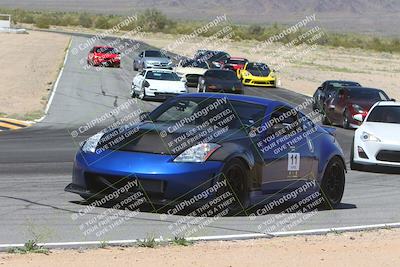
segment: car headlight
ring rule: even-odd
[[[86,140],[81,149],[83,150],[81,151],[88,153],[88,152],[95,153],[97,146],[100,140],[104,134],[105,133],[100,132],[93,136],[92,136]]]
[[[365,132],[363,132],[361,136],[361,140],[366,141],[370,141],[381,142],[381,140],[377,137],[372,134]]]
[[[171,61],[169,61],[167,65],[171,66],[172,64],[173,66],[173,62]]]
[[[250,73],[246,71],[243,71],[243,76],[250,76]]]
[[[276,76],[277,75],[273,72],[271,72],[270,75],[271,78],[275,78]]]
[[[192,147],[186,150],[174,159],[174,162],[205,162],[212,154],[214,152],[219,148],[222,147],[218,144],[212,143],[202,143],[204,144],[199,144]]]
[[[352,104],[353,109],[358,113],[363,113],[364,111],[364,109],[360,106],[356,104]]]

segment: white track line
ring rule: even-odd
[[[343,227],[305,230],[281,232],[273,232],[266,234],[257,233],[253,234],[222,235],[214,236],[190,237],[186,239],[189,241],[218,241],[241,240],[264,238],[280,237],[304,235],[321,235],[331,233],[356,232],[359,231],[393,228],[400,228],[400,222],[398,223],[392,223],[380,224],[366,225]],[[38,243],[39,246],[50,248],[61,248],[89,246],[98,246],[105,243],[108,245],[124,245],[137,243],[140,240],[114,240],[110,241],[88,241],[43,243]],[[11,248],[23,247],[25,244],[0,244],[0,250]],[[159,238],[154,240],[157,242],[164,241],[170,241],[172,240]]]
[[[59,82],[61,78],[66,64],[71,46],[72,42],[72,37],[71,37],[64,59],[63,65],[59,73],[55,83],[48,102],[45,109],[44,114],[40,119],[35,120],[35,122],[41,122],[46,116],[48,112],[52,102],[55,94],[58,87]]]

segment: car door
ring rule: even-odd
[[[266,132],[263,140],[264,146],[261,150],[264,163],[262,173],[262,190],[264,194],[272,193],[282,189],[291,190],[298,187],[298,181],[309,180],[313,179],[314,175],[313,168],[315,160],[315,151],[313,142],[304,134],[305,130],[302,123],[297,113],[292,112],[292,108],[285,106],[278,106],[272,112],[268,124],[270,126]]]
[[[328,106],[329,116],[332,122],[337,123],[341,122],[342,120],[343,109],[345,105],[346,97],[346,93],[344,89],[340,89],[336,91],[335,95],[330,102]]]

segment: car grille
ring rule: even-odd
[[[133,182],[136,178],[136,175],[128,176],[121,176],[105,175],[93,173],[85,173],[85,177],[87,189],[93,192],[99,193],[101,195],[109,194],[114,192],[121,188],[127,186],[129,182]],[[141,191],[145,191],[146,194],[154,196],[162,196],[164,192],[165,188],[165,182],[160,180],[146,180],[138,178],[138,186],[129,186],[128,193],[133,193]]]
[[[158,97],[164,98],[173,97],[177,95],[178,94],[170,93],[156,93],[154,94]]]
[[[382,150],[377,154],[376,159],[380,161],[391,162],[393,162],[400,163],[400,151],[392,151],[386,150]]]

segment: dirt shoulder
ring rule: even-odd
[[[322,46],[317,46],[308,52],[305,48],[303,55],[300,47],[292,47],[288,49],[282,49],[283,45],[278,43],[274,43],[259,51],[253,52],[251,51],[262,43],[255,41],[240,41],[208,42],[206,38],[190,38],[181,44],[177,44],[176,40],[183,36],[164,34],[147,34],[139,39],[155,47],[166,48],[171,50],[176,53],[192,57],[197,49],[225,50],[232,56],[244,57],[252,61],[258,61],[266,63],[272,68],[278,68],[282,87],[307,95],[311,96],[322,82],[326,80],[352,80],[357,81],[364,86],[384,89],[390,97],[400,99],[400,91],[398,87],[400,76],[400,54],[376,52],[367,50],[357,49],[334,48]],[[280,49],[285,52],[277,53],[273,51],[280,51]],[[292,55],[297,55],[295,59]],[[276,67],[276,63],[280,65]]]
[[[43,112],[45,106],[51,89],[56,79],[64,58],[65,52],[69,42],[70,37],[60,34],[29,31],[29,34],[16,34],[0,33],[0,65],[2,66],[0,78],[0,116],[31,120],[40,117]]]
[[[400,230],[381,230],[379,231],[337,234],[331,234],[324,236],[305,236],[239,241],[202,242],[186,247],[172,245],[164,247],[150,248],[141,248],[137,247],[125,248],[120,247],[84,250],[54,250],[49,255],[39,254],[27,254],[23,255],[0,253],[0,266],[39,266],[43,267],[52,266],[62,267],[67,266],[151,266],[174,266],[178,267],[195,266],[238,266],[242,267],[249,266],[377,266],[400,266]]]

